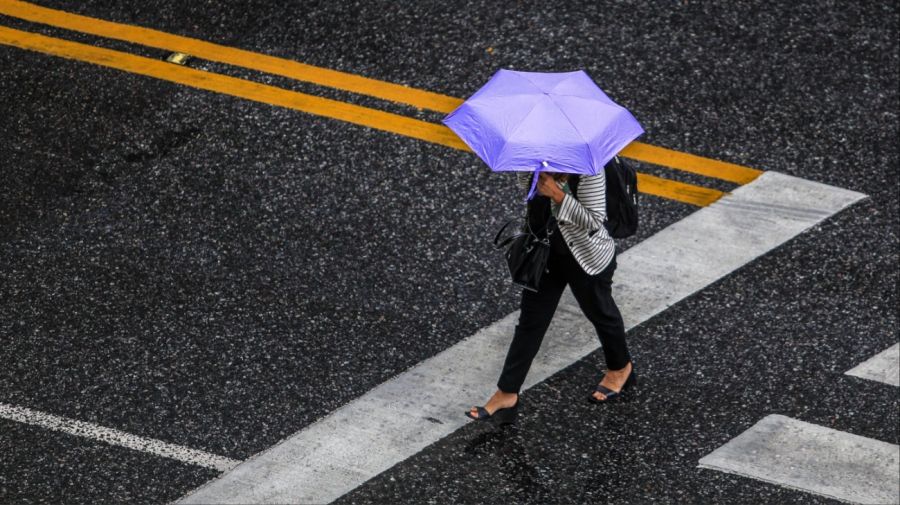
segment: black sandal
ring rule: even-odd
[[[482,406],[476,407],[477,417],[473,416],[470,411],[466,411],[465,415],[470,418],[477,421],[489,421],[493,420],[498,426],[514,424],[517,418],[519,403],[518,398],[516,404],[511,407],[497,409],[492,415]]]
[[[592,394],[587,398],[593,403],[608,403],[623,401],[627,399],[626,394],[631,387],[636,385],[636,375],[633,368],[628,378],[620,391],[615,391],[598,384],[594,392],[601,392],[606,397],[603,399],[598,399]]]

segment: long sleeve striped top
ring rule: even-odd
[[[604,171],[600,170],[597,175],[590,176],[582,175],[577,190],[577,199],[567,192],[557,211],[557,219],[563,238],[580,266],[590,275],[595,275],[603,271],[612,260],[615,254],[615,244],[602,222],[607,220],[606,203],[606,181]],[[527,172],[517,172],[517,182],[523,192],[528,192],[534,173]]]

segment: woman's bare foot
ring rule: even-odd
[[[518,394],[514,393],[507,393],[498,389],[484,406],[484,407],[491,416],[499,409],[511,407],[517,403]],[[472,407],[471,412],[472,417],[479,418],[477,407]]]
[[[608,370],[606,374],[599,384],[615,392],[620,392],[628,378],[632,370],[632,365],[630,361],[624,368],[617,370]],[[600,401],[604,401],[606,399],[606,395],[596,390],[593,394],[594,398]]]

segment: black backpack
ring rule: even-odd
[[[625,238],[635,234],[638,226],[638,199],[637,176],[636,172],[632,166],[621,161],[617,155],[605,165],[607,220],[604,225],[609,233],[613,238]],[[577,187],[580,180],[579,176],[569,178],[569,185],[573,195],[577,197]]]

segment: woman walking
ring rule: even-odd
[[[500,424],[515,423],[519,405],[518,396],[528,371],[549,326],[565,287],[569,286],[582,311],[595,328],[601,343],[608,371],[588,399],[594,403],[605,403],[620,400],[628,389],[636,384],[636,377],[626,343],[623,319],[611,295],[612,277],[616,267],[615,243],[602,223],[606,220],[606,183],[604,171],[600,169],[597,174],[580,176],[573,196],[572,186],[577,182],[564,174],[540,173],[537,189],[538,194],[529,202],[527,219],[533,231],[538,234],[549,231],[551,247],[548,266],[537,292],[522,289],[520,317],[497,384],[497,390],[484,406],[473,408],[465,414],[475,420],[493,420]],[[529,188],[532,174],[521,171],[518,175],[519,184],[526,192]],[[609,163],[619,163],[617,156]]]

